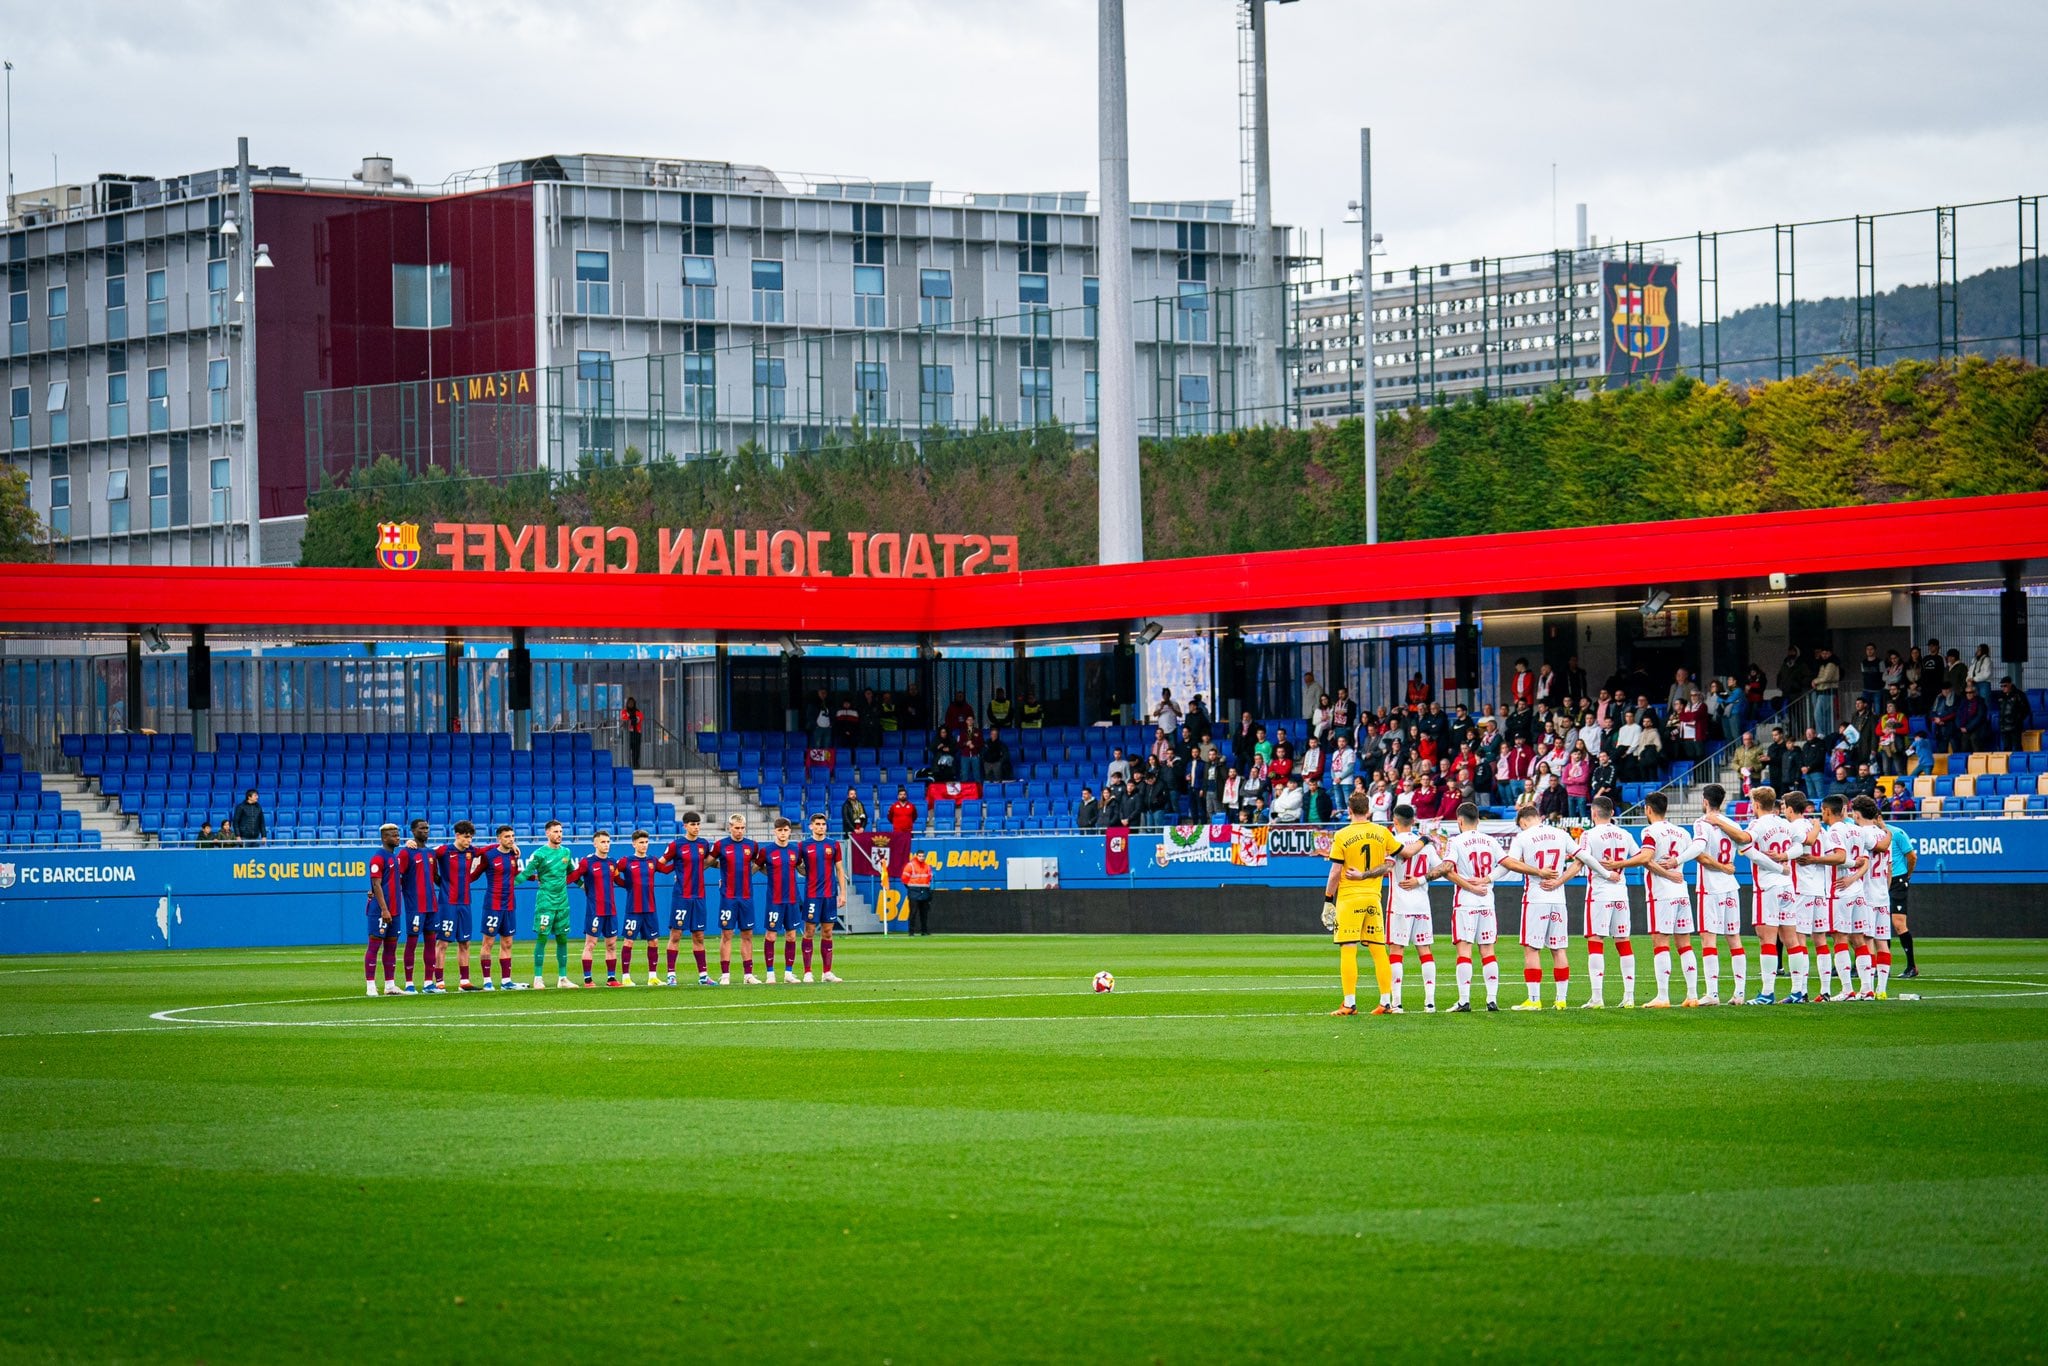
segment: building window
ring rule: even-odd
[[[716,317],[716,261],[708,257],[688,256],[683,259],[682,317],[689,320],[710,321]]]
[[[129,472],[126,468],[118,468],[110,471],[107,478],[108,529],[111,534],[123,535],[130,531]]]
[[[227,457],[215,457],[210,462],[209,484],[210,488],[210,520],[216,524],[228,522],[230,516],[231,462]]]
[[[107,278],[105,282],[105,301],[107,316],[107,336],[110,341],[126,340],[126,282],[125,249],[110,247],[106,253]],[[114,223],[120,220],[109,220],[109,236],[112,241]]]
[[[779,323],[785,321],[783,263],[778,260],[754,260],[751,265],[752,317],[754,322]]]
[[[950,327],[953,322],[953,277],[950,269],[922,269],[920,273],[920,325],[930,327]]]
[[[1200,343],[1208,341],[1210,300],[1207,285],[1191,281],[1182,281],[1179,285],[1179,292],[1176,309],[1177,321],[1177,340],[1184,342]]]
[[[1099,377],[1097,371],[1085,371],[1083,378],[1083,423],[1093,428],[1099,421]]]
[[[612,356],[609,351],[578,351],[577,403],[581,418],[581,444],[587,453],[609,456],[612,452],[613,426],[612,416],[614,403]]]
[[[401,329],[422,330],[446,328],[452,325],[452,266],[444,263],[433,265],[393,265],[393,327]]]
[[[209,325],[216,327],[226,325],[227,299],[228,263],[224,260],[210,260],[207,265]]]
[[[208,373],[209,422],[217,425],[227,422],[227,409],[229,378],[229,361],[224,358],[209,359]]]
[[[611,311],[609,256],[608,251],[578,250],[575,253],[576,311],[583,314],[608,315]]]
[[[1099,279],[1095,277],[1083,277],[1083,332],[1085,337],[1092,339],[1098,336],[1099,316]]]
[[[129,433],[127,398],[128,378],[125,373],[114,373],[107,376],[108,435],[112,438],[126,437]]]
[[[55,380],[50,382],[46,396],[46,411],[49,427],[49,444],[56,446],[67,444],[70,440],[68,421],[68,380]]]
[[[921,370],[920,422],[924,428],[951,427],[954,422],[954,373],[951,365],[922,365]]]
[[[51,477],[50,482],[50,530],[53,538],[68,539],[70,532],[70,479],[68,475]]]
[[[163,335],[167,330],[167,272],[160,269],[146,272],[145,279],[146,309],[146,330],[148,335],[154,336]]]
[[[756,356],[753,363],[754,383],[754,421],[782,421],[786,416],[786,367],[784,358]]]
[[[31,402],[30,388],[24,386],[12,388],[10,398],[10,449],[18,451],[27,448],[30,443],[31,424],[30,420]]]
[[[1208,375],[1186,374],[1178,377],[1179,431],[1183,434],[1199,434],[1207,431],[1211,389]]]
[[[857,362],[853,368],[856,394],[856,415],[861,422],[870,425],[878,425],[886,421],[887,367],[885,362]]]
[[[853,273],[854,307],[854,326],[880,328],[887,326],[885,269],[878,265],[855,265]]]
[[[15,266],[9,270],[10,286],[8,300],[9,354],[13,356],[25,355],[29,348],[29,297],[27,292],[25,267]]]
[[[705,351],[685,354],[682,359],[684,416],[708,420],[715,416],[715,352]]]
[[[884,211],[880,205],[850,205],[854,237],[854,260],[856,264],[882,265],[884,260],[883,251]]]
[[[169,431],[168,389],[168,370],[162,366],[147,370],[147,402],[148,430],[152,432]]]
[[[48,289],[49,347],[53,350],[59,350],[68,346],[68,287],[56,286]]]
[[[1023,421],[1036,425],[1050,423],[1052,419],[1052,370],[1045,367],[1025,367],[1020,370],[1020,415]]]
[[[151,465],[148,472],[149,484],[149,526],[152,531],[165,530],[170,524],[169,469],[167,465]]]
[[[1018,269],[1020,273],[1043,273],[1047,271],[1049,217],[1045,213],[1017,214],[1017,228],[1020,244],[1018,252]]]

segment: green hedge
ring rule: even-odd
[[[1859,372],[1844,365],[1749,389],[1679,380],[1570,398],[1559,391],[1529,404],[1463,400],[1380,419],[1382,535],[1391,540],[2034,490],[2048,487],[2048,371],[2012,359],[1967,358],[1953,365],[1911,361]],[[1032,432],[981,432],[919,448],[887,438],[838,443],[777,462],[747,448],[725,461],[622,465],[561,477],[538,474],[499,484],[447,474],[409,477],[389,458],[313,501],[302,557],[304,565],[369,565],[378,521],[388,520],[630,525],[648,539],[654,526],[1016,533],[1024,568],[1093,562],[1096,544],[1094,454],[1054,427]],[[1267,429],[1145,443],[1143,458],[1147,557],[1156,558],[1353,543],[1363,540],[1362,423],[1353,419],[1305,431]]]

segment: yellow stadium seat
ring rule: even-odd
[[[2004,813],[2009,816],[2025,814],[2027,798],[2023,795],[2006,795],[2003,805]]]
[[[2022,751],[2032,753],[2041,751],[2043,732],[2038,730],[2029,730],[2022,733]]]
[[[1941,814],[1944,799],[1938,796],[1930,796],[1920,802],[1920,813],[1927,817],[1933,817]]]
[[[1983,755],[1986,765],[1983,771],[1992,774],[2005,774],[2009,772],[2009,754],[2005,752],[1994,752]]]
[[[1989,771],[1987,765],[1990,757],[1987,753],[1971,753],[1966,757],[1968,773],[1974,775],[1981,774]]]
[[[2040,795],[2048,795],[2048,773],[2036,774],[2036,793]]]
[[[1947,776],[1951,773],[1950,763],[1955,756],[1948,752],[1940,752],[1932,755],[1929,774],[1936,777]]]
[[[1976,776],[1968,774],[1955,776],[1952,780],[1953,786],[1952,795],[1956,797],[1976,797]]]
[[[1912,788],[1913,796],[1918,800],[1924,801],[1935,794],[1934,778],[1930,776],[1920,776],[1912,779]],[[2048,782],[2048,774],[2043,774],[2041,779]]]

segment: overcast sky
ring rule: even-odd
[[[622,0],[584,7],[527,0],[85,0],[24,4],[0,21],[0,45],[14,65],[13,152],[18,189],[47,185],[53,152],[67,181],[103,171],[167,174],[231,162],[237,133],[250,134],[257,160],[339,179],[367,153],[387,154],[418,180],[540,152],[616,151],[762,163],[777,169],[927,180],[956,189],[1096,188],[1095,0]],[[1573,202],[1587,200],[1598,237],[1646,237],[2048,192],[2048,3],[2036,0],[1731,0],[1682,6],[1646,0],[1467,0],[1459,5],[1307,0],[1270,9],[1276,217],[1324,234],[1330,273],[1354,270],[1359,254],[1345,205],[1356,196],[1358,127],[1375,128],[1377,221],[1393,266],[1553,246],[1552,165],[1556,163],[1557,232],[1570,239]],[[1238,187],[1235,8],[1230,0],[1128,0],[1133,192],[1139,198],[1232,198]],[[2012,259],[2011,206],[1964,225],[1965,269]],[[1903,228],[1889,248],[1906,276],[1928,233]],[[1832,247],[1801,247],[1819,266]]]

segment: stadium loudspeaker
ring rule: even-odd
[[[211,708],[211,686],[210,647],[202,641],[194,641],[189,647],[187,653],[187,707],[193,710],[205,710]]]
[[[514,711],[527,711],[532,709],[532,664],[530,652],[525,646],[511,648],[508,656],[509,666],[507,691],[508,709]]]
[[[1459,624],[1454,631],[1454,667],[1456,675],[1456,686],[1462,689],[1477,689],[1480,683],[1480,662],[1479,631],[1476,624]]]
[[[2006,662],[2025,663],[2028,659],[2028,596],[2021,589],[2005,589],[2000,597],[2001,656]]]

